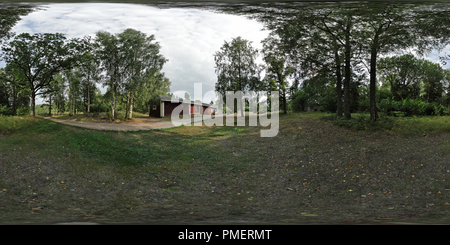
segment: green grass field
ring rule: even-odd
[[[136,223],[159,222],[208,222],[297,223],[382,222],[391,221],[414,222],[449,222],[450,201],[450,148],[447,123],[448,117],[386,119],[394,123],[390,128],[383,125],[383,121],[375,125],[352,128],[358,120],[357,114],[349,127],[338,126],[323,113],[293,113],[280,116],[280,133],[274,138],[260,138],[261,127],[204,127],[184,126],[171,129],[129,132],[98,131],[68,126],[39,118],[25,117],[0,117],[0,223],[36,222],[41,223],[88,221],[102,223],[125,222]]]

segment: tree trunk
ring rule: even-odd
[[[49,115],[51,116],[52,115],[51,111],[52,105],[52,93],[50,93],[49,96]]]
[[[287,110],[286,97],[286,91],[284,88],[283,93],[283,106],[284,114],[287,114]]]
[[[238,66],[239,82],[239,91],[242,91],[242,85],[241,68],[241,63],[240,48],[238,51],[239,56],[238,61],[239,61]],[[243,111],[244,109],[242,103],[242,98],[241,96],[239,100],[241,111],[241,117],[243,117],[244,116]],[[237,116],[237,112],[236,110],[236,114]]]
[[[75,115],[75,111],[74,98],[73,94],[72,93],[71,104],[71,114],[74,115]]]
[[[342,80],[341,67],[338,49],[336,45],[335,48],[335,52],[336,72],[336,77],[337,81],[336,82],[337,102],[337,107],[336,116],[338,117],[342,117]]]
[[[370,73],[370,82],[369,86],[370,90],[369,92],[370,104],[370,120],[372,121],[376,121],[378,117],[377,113],[376,102],[376,65],[377,57],[378,39],[378,35],[377,33],[374,39],[373,44],[371,51]]]
[[[17,98],[16,91],[16,85],[12,84],[13,90],[13,114],[16,115],[16,106],[17,108],[16,102]]]
[[[113,92],[112,94],[111,109],[111,118],[110,118],[113,122],[115,118],[115,96]]]
[[[34,91],[32,91],[30,98],[30,114],[31,116],[35,116],[35,96],[36,96]]]
[[[114,121],[115,119],[115,88],[114,84],[112,84],[111,89],[111,96],[112,94],[111,101],[111,120]]]
[[[124,117],[125,120],[128,119],[130,106],[130,91],[128,91],[127,96],[126,108],[125,106],[126,110]]]
[[[88,83],[88,94],[87,98],[88,96],[88,100],[87,107],[88,117],[90,117],[90,86]]]
[[[351,54],[350,39],[351,17],[352,16],[349,16],[346,29],[345,32],[345,69],[344,90],[344,115],[345,119],[351,119],[350,107],[351,103],[350,91],[351,67]]]
[[[127,118],[132,119],[133,107],[133,101],[134,95],[134,91],[132,91],[130,95],[130,104],[129,113],[129,117]]]

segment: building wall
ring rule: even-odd
[[[166,117],[170,117],[172,115],[172,111],[178,106],[182,103],[173,103],[165,101],[164,104],[164,116]],[[186,104],[185,104],[183,105],[186,110],[190,109],[187,107],[190,105]],[[180,115],[184,114],[182,113],[184,112],[180,112]]]
[[[211,114],[214,110],[205,106],[193,105],[183,104],[185,109],[188,110],[190,109],[190,115],[199,114],[202,112],[205,114]],[[172,103],[169,101],[164,101],[164,117],[169,117],[172,115],[172,111],[178,106],[182,103]],[[161,104],[157,104],[155,110],[153,104],[150,108],[149,116],[156,117],[160,117],[161,110],[160,105]],[[182,115],[182,112],[179,114]]]
[[[155,105],[156,107],[156,110],[154,110],[154,106],[153,104],[152,106],[151,104],[150,109],[149,116],[156,117],[160,117],[160,108],[159,104],[157,105]]]

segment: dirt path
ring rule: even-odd
[[[62,123],[67,125],[88,128],[98,130],[126,131],[132,131],[147,130],[156,129],[169,128],[178,126],[180,125],[176,123],[172,123],[172,121],[163,121],[147,120],[143,119],[137,120],[132,123],[113,123],[93,122],[77,121],[57,119],[48,117],[42,117],[45,119],[51,120],[55,122]],[[175,122],[185,122],[183,123],[189,122],[190,119],[184,120],[179,120]],[[201,118],[195,118],[194,121],[201,120]]]

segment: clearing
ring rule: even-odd
[[[142,131],[100,131],[70,126],[38,118],[0,117],[0,223],[33,222],[37,223],[78,222],[113,223],[117,222],[144,223],[164,222],[171,223],[270,223],[274,224],[295,223],[392,222],[449,223],[450,179],[450,149],[448,133],[403,135],[394,132],[375,132],[352,130],[336,126],[329,120],[323,120],[324,113],[294,113],[280,116],[280,133],[274,138],[260,138],[261,127],[196,127],[190,126]]]

